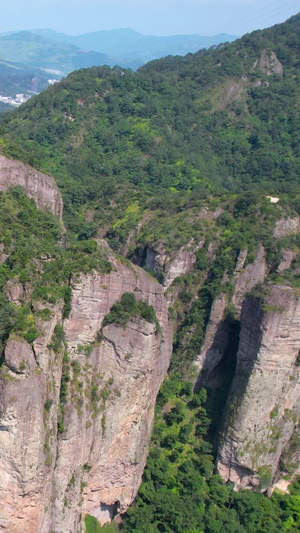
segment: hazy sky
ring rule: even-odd
[[[122,0],[25,0],[16,0],[12,2],[5,0],[0,0],[0,32],[15,30],[41,28],[49,28],[62,32],[74,35],[87,32],[119,28],[131,28],[145,34],[160,35],[185,34],[198,33],[202,35],[211,35],[223,32],[240,35],[258,28],[264,28],[285,20],[300,11],[300,0]]]

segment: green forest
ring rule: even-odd
[[[141,219],[145,210],[152,210],[159,199],[166,205],[198,200],[229,193],[238,194],[248,190],[272,194],[292,194],[295,207],[299,208],[299,54],[299,15],[286,23],[262,32],[254,32],[232,43],[184,57],[171,57],[151,62],[134,73],[120,68],[96,67],[77,71],[28,102],[13,113],[3,114],[0,144],[4,153],[23,160],[54,176],[62,190],[65,206],[65,223],[74,232],[87,208],[95,210],[93,220],[98,227],[108,226],[120,241],[129,230],[125,220],[127,213],[134,224]],[[272,51],[284,66],[283,76],[267,69]],[[262,52],[266,60],[261,64]]]
[[[249,263],[253,262],[260,245],[265,246],[268,275],[266,285],[279,283],[283,280],[299,291],[299,236],[273,238],[274,225],[281,217],[300,215],[300,126],[299,32],[300,14],[283,24],[246,35],[239,40],[183,57],[169,57],[148,63],[135,72],[117,67],[95,67],[77,71],[12,112],[0,114],[0,150],[4,155],[21,160],[54,177],[61,191],[65,207],[63,224],[52,214],[39,211],[20,186],[0,195],[0,242],[5,259],[0,266],[1,303],[0,316],[0,339],[3,346],[12,332],[32,344],[38,335],[37,320],[48,320],[58,299],[64,302],[63,319],[70,314],[70,276],[95,270],[108,274],[112,268],[106,248],[97,245],[96,237],[104,237],[118,258],[144,266],[143,257],[147,247],[163,245],[170,256],[187,243],[205,241],[190,272],[174,281],[178,297],[175,306],[168,309],[175,331],[171,366],[158,396],[152,437],[147,464],[138,496],[119,524],[115,522],[101,527],[93,516],[86,515],[86,533],[276,533],[300,531],[300,478],[293,478],[289,495],[274,491],[272,498],[263,493],[268,485],[268,472],[260,471],[261,485],[257,492],[246,490],[236,492],[214,472],[216,434],[233,370],[230,360],[218,393],[208,388],[194,389],[193,362],[202,345],[213,300],[222,292],[228,296],[227,319],[233,339],[238,330],[235,309],[230,299],[233,292],[233,272],[240,251],[247,248]],[[157,333],[162,330],[153,307],[136,299],[133,293],[125,293],[105,317],[103,326],[113,323],[125,328],[131,317],[140,317],[155,324]],[[24,288],[29,281],[32,289],[30,304],[12,305],[6,295],[7,285],[12,278]],[[293,265],[280,275],[277,270],[284,246],[296,252]],[[276,206],[267,199],[269,195],[281,197]],[[148,273],[163,282],[165,272]],[[208,255],[210,244],[214,246],[214,257]],[[260,286],[256,296],[264,300]],[[35,304],[43,301],[43,311]],[[209,216],[199,216],[203,209]]]

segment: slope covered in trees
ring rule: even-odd
[[[299,249],[298,237],[274,239],[274,224],[283,215],[300,213],[299,160],[299,16],[263,32],[255,32],[233,43],[184,57],[168,58],[150,63],[135,73],[118,68],[99,67],[77,72],[2,119],[0,144],[4,153],[22,159],[53,175],[61,189],[65,204],[64,220],[69,232],[71,247],[62,251],[57,245],[60,234],[56,226],[36,215],[31,245],[39,238],[39,225],[50,233],[44,250],[56,259],[46,267],[48,276],[39,278],[38,296],[51,303],[51,281],[53,276],[63,295],[67,293],[65,273],[100,267],[110,270],[105,257],[98,256],[99,265],[93,263],[96,244],[91,238],[98,233],[107,237],[112,247],[138,263],[148,245],[164,246],[169,254],[180,247],[204,239],[203,249],[198,250],[192,271],[174,281],[175,307],[169,310],[176,328],[171,372],[160,393],[149,461],[137,501],[124,520],[121,530],[139,533],[146,532],[211,533],[215,532],[260,533],[299,530],[299,487],[296,481],[292,497],[276,496],[273,500],[248,492],[236,493],[213,474],[212,445],[221,408],[215,408],[227,399],[224,390],[207,398],[204,391],[193,393],[191,364],[201,348],[212,303],[222,291],[230,301],[233,290],[233,274],[240,252],[247,247],[249,264],[262,243],[266,252],[266,270],[272,283],[285,278],[294,288],[299,285],[298,260],[282,275],[277,272],[281,247]],[[13,221],[32,216],[32,206],[22,199],[26,214],[19,213],[13,202],[18,191],[7,200],[13,205],[11,215]],[[123,301],[112,308],[107,320],[126,321]],[[13,251],[11,262],[14,276],[20,276],[20,266]],[[226,319],[236,326],[235,310],[228,306]],[[98,525],[93,518],[87,518],[87,531],[97,531]],[[265,195],[280,195],[279,207],[266,200]],[[35,263],[28,260],[27,273],[35,277]],[[137,308],[134,302],[129,302],[136,316],[150,310]],[[4,247],[18,245],[7,236]],[[17,253],[18,258],[29,255],[27,248]],[[215,418],[210,426],[209,414]],[[117,528],[116,524],[103,529]]]
[[[192,192],[193,198],[252,190],[268,193],[298,193],[299,189],[299,15],[286,23],[262,32],[255,32],[233,43],[182,58],[172,57],[152,62],[135,73],[118,68],[99,67],[76,72],[3,119],[1,146],[6,153],[27,160],[55,177],[62,189],[66,206],[74,225],[74,214],[83,212],[86,205],[95,208],[94,219],[97,224],[106,226],[123,218],[124,209],[135,200],[139,208],[139,218],[152,197],[171,196],[173,201]]]

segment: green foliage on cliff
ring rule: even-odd
[[[105,317],[103,321],[103,327],[113,323],[121,326],[125,328],[130,320],[135,317],[142,318],[148,322],[156,324],[156,329],[157,333],[160,333],[161,329],[154,307],[141,300],[136,300],[134,293],[128,292],[123,294],[121,300],[113,305],[110,312]]]
[[[183,58],[169,58],[149,64],[135,74],[118,68],[98,67],[77,72],[2,119],[0,144],[4,153],[22,159],[53,175],[61,188],[65,204],[64,221],[69,231],[66,235],[52,214],[39,212],[20,188],[0,197],[1,250],[4,258],[0,266],[0,337],[4,342],[13,330],[32,343],[37,334],[35,302],[39,301],[51,307],[60,299],[64,301],[64,319],[70,314],[70,276],[96,269],[108,274],[112,266],[93,238],[100,227],[114,249],[128,250],[128,256],[138,262],[148,244],[163,245],[169,255],[182,246],[205,239],[204,250],[198,250],[194,270],[175,282],[176,297],[172,315],[177,326],[171,375],[161,388],[148,463],[138,498],[120,528],[127,533],[276,533],[299,530],[299,504],[297,491],[292,497],[277,496],[272,500],[249,491],[237,493],[213,473],[212,447],[207,436],[210,425],[204,390],[196,394],[183,378],[201,347],[213,299],[223,291],[230,302],[234,269],[240,251],[248,248],[248,261],[253,259],[260,243],[266,248],[269,270],[276,276],[280,246],[272,236],[275,221],[283,213],[300,213],[299,162],[299,61],[297,50],[299,39],[299,21],[298,17],[265,32],[255,32],[233,43]],[[115,323],[125,328],[132,317],[141,317],[160,328],[154,309],[145,302],[137,301],[133,293],[126,293],[105,318],[103,326]],[[64,413],[70,377],[69,359],[63,355],[58,430],[64,432]],[[20,309],[9,302],[5,295],[9,279],[32,292],[29,304],[23,296]],[[59,356],[64,340],[62,331],[58,326],[54,333],[51,346]],[[264,196],[279,193],[280,207],[269,204]],[[91,403],[98,401],[97,384],[91,388]],[[98,526],[92,518],[87,518],[87,527],[96,532]],[[234,324],[234,309],[229,306],[227,318]],[[286,275],[295,281],[296,267]],[[275,62],[278,72],[273,72],[270,64]],[[103,388],[102,400],[110,393]],[[264,484],[268,472],[261,472]]]
[[[86,533],[118,533],[119,529],[116,523],[114,522],[105,524],[105,525],[101,527],[98,522],[96,518],[90,515],[85,516],[85,521]]]
[[[95,241],[89,240],[73,240],[67,243],[65,234],[57,217],[50,213],[41,211],[37,209],[34,201],[29,199],[21,187],[16,187],[7,193],[0,193],[0,225],[1,229],[0,242],[2,258],[0,266],[0,284],[2,304],[0,314],[0,340],[5,341],[12,330],[22,336],[31,344],[39,334],[36,324],[36,317],[47,319],[47,315],[35,311],[35,304],[37,300],[53,305],[60,299],[64,299],[64,318],[70,311],[70,276],[83,272],[87,273],[95,269],[106,273],[111,271],[111,265],[103,251],[97,245]],[[21,308],[9,302],[6,296],[8,281],[12,287],[19,287],[21,303]]]
[[[226,485],[218,475],[213,474],[214,467],[211,446],[207,439],[207,433],[210,423],[205,407],[206,393],[204,389],[194,394],[192,384],[181,381],[179,373],[165,380],[158,397],[156,417],[148,461],[143,480],[137,499],[125,516],[119,531],[131,533],[279,533],[285,531],[297,532],[300,524],[299,504],[300,486],[297,481],[291,489],[292,496],[276,493],[271,500],[259,493],[254,493],[248,490],[235,492],[230,484]]]

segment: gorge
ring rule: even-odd
[[[96,530],[113,519],[110,531],[180,533],[227,531],[235,533],[297,531],[298,516],[293,506],[296,496],[278,495],[278,487],[298,491],[300,390],[299,209],[298,93],[299,61],[292,42],[299,38],[299,15],[284,24],[207,52],[152,62],[135,73],[101,66],[78,72],[1,118],[0,195],[1,236],[0,377],[0,530],[11,532],[71,533]],[[250,507],[254,524],[245,518]],[[269,201],[276,194],[278,203]]]

